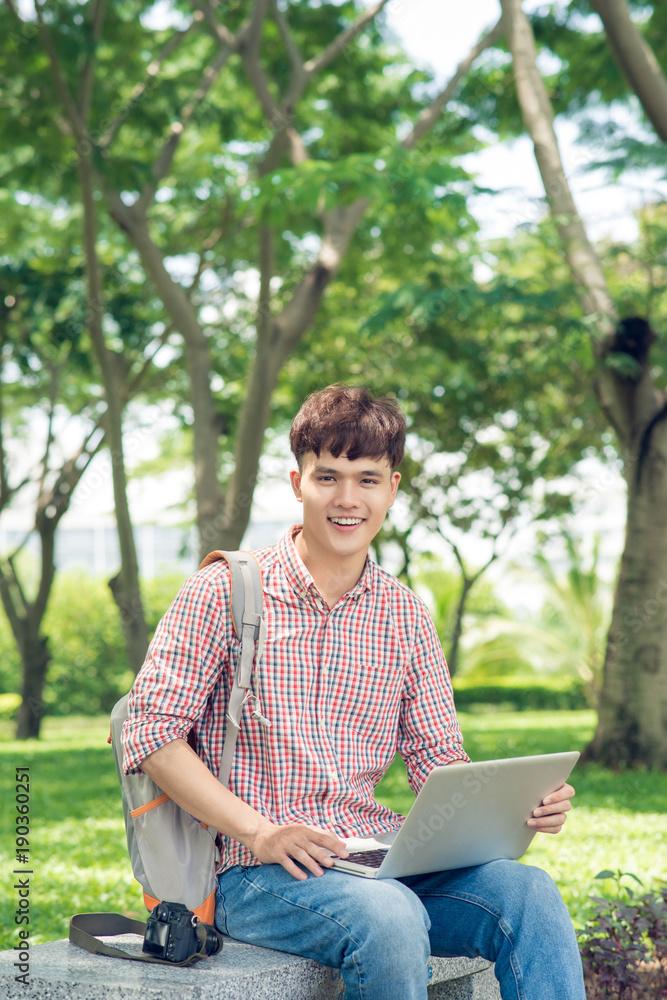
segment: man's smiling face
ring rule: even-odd
[[[309,551],[327,560],[354,557],[365,559],[370,544],[380,529],[388,511],[394,501],[400,477],[399,472],[393,472],[387,458],[362,457],[350,460],[343,454],[336,458],[329,451],[322,451],[318,457],[312,451],[303,458],[301,470],[292,472],[290,476],[295,495],[303,504],[303,535]]]

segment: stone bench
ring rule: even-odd
[[[339,973],[313,961],[225,938],[222,951],[207,961],[185,969],[138,963],[89,953],[65,940],[31,946],[27,985],[14,979],[23,972],[14,966],[16,951],[0,951],[0,1000],[163,1000],[172,996],[182,1000],[343,1000],[343,985]],[[462,958],[432,958],[429,1000],[500,1000],[498,985],[489,962]],[[128,951],[141,951],[141,940],[133,934],[103,939]]]

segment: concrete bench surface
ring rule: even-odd
[[[225,938],[222,952],[190,968],[171,968],[167,966],[133,962],[89,953],[65,940],[30,946],[28,985],[14,980],[20,971],[14,966],[16,951],[0,951],[0,1000],[156,1000],[176,996],[181,1000],[343,1000],[344,990],[339,973],[308,959],[246,944]],[[433,958],[428,1000],[500,1000],[498,985],[489,962],[480,959],[452,958]],[[141,942],[135,934],[102,939],[129,952],[141,952]]]

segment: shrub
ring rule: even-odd
[[[453,682],[456,705],[458,710],[469,710],[475,706],[490,705],[497,709],[513,711],[534,710],[582,710],[589,707],[584,682],[578,678],[557,676],[551,677],[519,676],[478,679],[454,676]]]
[[[79,570],[58,572],[43,625],[51,655],[44,692],[44,714],[54,716],[106,714],[117,700],[129,689],[134,676],[128,665],[119,613],[106,581]],[[20,658],[6,617],[0,613],[0,694],[7,696],[0,704],[0,717],[12,718],[16,710],[16,692],[21,691],[21,671]],[[182,582],[182,576],[174,575],[142,582],[142,595],[150,635]]]
[[[5,720],[11,720],[15,719],[22,701],[21,695],[17,693],[0,694],[0,719]]]
[[[588,1000],[657,1000],[667,996],[667,883],[658,891],[637,895],[628,887],[621,888],[620,881],[623,876],[632,878],[641,885],[640,879],[628,873],[604,871],[597,874],[596,879],[614,878],[624,895],[612,900],[592,896],[595,908],[586,926],[578,932]]]

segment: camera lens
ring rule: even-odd
[[[204,952],[207,956],[214,955],[222,948],[222,940],[220,936],[211,925],[201,922],[198,925],[199,930],[198,935],[199,938],[204,931]]]

